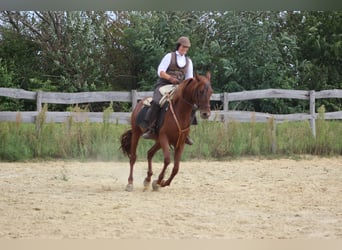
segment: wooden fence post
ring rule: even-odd
[[[133,90],[131,91],[132,103],[132,112],[137,104],[138,100],[138,95],[137,90]]]
[[[37,93],[36,98],[36,102],[37,110],[39,113],[42,109],[42,92],[40,89]]]
[[[227,111],[228,113],[229,107],[229,97],[227,92],[224,92],[223,95],[223,108],[224,114],[226,114]],[[223,116],[223,122],[226,124],[227,123],[229,119],[228,119],[227,115],[225,115]]]
[[[315,107],[315,92],[316,91],[312,90],[309,92],[310,98],[309,100],[310,104],[310,116],[311,116],[310,120],[310,124],[312,131],[313,136],[316,137],[316,126],[315,122],[316,118]]]
[[[40,90],[39,89],[36,95],[36,102],[37,116],[35,118],[35,124],[36,130],[38,134],[39,135],[40,135],[41,127],[41,122],[39,120],[40,115],[41,117],[42,105],[42,100],[41,102],[42,96],[42,91]]]
[[[273,121],[272,134],[272,152],[274,155],[277,151],[277,130],[276,132],[277,128],[277,123],[274,119],[274,117],[272,117]]]

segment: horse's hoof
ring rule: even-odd
[[[143,182],[144,187],[143,191],[147,191],[148,190],[150,186],[150,182],[145,180],[144,179],[144,184]]]
[[[127,184],[127,185],[125,189],[125,190],[129,192],[133,191],[133,184]]]
[[[149,186],[150,185],[150,181],[147,181],[145,179],[143,184],[145,188]]]
[[[160,187],[160,186],[157,182],[157,180],[154,180],[152,183],[153,192],[154,191],[158,191]]]

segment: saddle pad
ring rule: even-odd
[[[150,97],[146,98],[143,102],[144,105],[147,106],[151,106],[152,98],[153,97]]]
[[[171,85],[165,85],[159,88],[160,94],[161,92],[162,97],[159,103],[161,107],[163,106],[165,102],[169,99],[172,99],[173,95],[175,91],[178,86],[179,85],[175,85],[169,84]]]
[[[167,85],[165,85],[159,88],[159,90],[162,96],[163,96],[170,93],[176,89],[177,87],[177,85],[169,84]]]

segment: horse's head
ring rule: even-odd
[[[211,113],[210,106],[210,98],[213,92],[210,81],[211,74],[207,71],[206,76],[198,75],[196,75],[188,85],[187,90],[185,95],[188,94],[188,97],[182,96],[186,99],[191,103],[199,110],[201,118],[204,119],[208,119]]]

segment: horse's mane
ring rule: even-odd
[[[195,80],[194,78],[191,78],[187,79],[181,82],[178,86],[176,90],[174,95],[173,100],[176,102],[180,99],[182,98],[182,94],[186,86],[191,83],[191,82]]]

